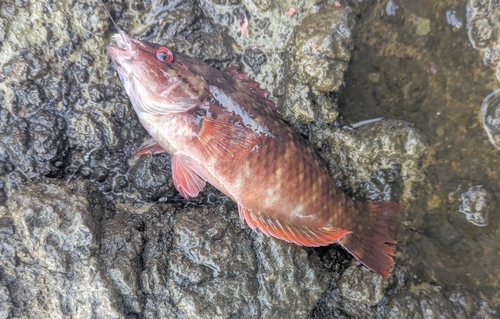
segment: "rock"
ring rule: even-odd
[[[103,57],[105,44],[102,31],[109,26],[104,9],[97,10],[81,2],[56,6],[42,3],[38,4],[25,3],[10,7],[12,14],[7,9],[1,13],[13,28],[6,28],[0,56],[1,73],[0,80],[0,112],[4,125],[0,125],[0,152],[10,166],[14,168],[9,174],[9,179],[21,184],[23,179],[35,179],[45,177],[69,179],[89,178],[89,171],[112,168],[121,172],[128,170],[122,156],[116,156],[124,149],[131,149],[135,135],[133,130],[126,129],[130,125],[138,127],[138,122],[129,108],[125,108],[126,97],[118,93],[122,90],[109,81],[110,77],[104,75],[110,67]],[[103,181],[103,189],[113,184],[113,180]],[[81,21],[83,25],[68,25],[68,21]],[[65,25],[65,28],[50,28],[50,24]],[[111,100],[115,103],[113,108],[105,104]],[[87,30],[92,30],[93,37],[88,37]],[[115,155],[105,157],[101,156],[110,153]]]
[[[54,181],[50,184],[39,183],[24,185],[20,190],[10,193],[7,201],[0,209],[0,270],[0,314],[5,314],[2,318],[15,317],[65,318],[69,317],[86,318],[120,318],[124,316],[121,310],[114,306],[116,299],[116,290],[110,283],[95,252],[98,245],[96,234],[96,215],[87,199],[89,193],[95,192],[93,196],[98,196],[90,182],[76,182],[68,184]]]
[[[395,181],[397,175],[403,176],[408,184],[414,178],[415,172],[427,147],[427,143],[423,135],[417,130],[405,122],[392,120],[381,120],[363,125],[357,126],[353,129],[346,128],[332,131],[324,130],[314,130],[313,140],[318,147],[329,145],[323,152],[323,156],[328,162],[335,178],[342,187],[349,187],[353,188],[361,182],[368,182],[366,190],[373,199],[387,199],[391,198],[387,184]],[[383,183],[381,187],[372,189],[376,192],[370,192],[370,178],[374,184]]]
[[[249,66],[254,74],[259,74],[261,66],[265,63],[266,59],[265,53],[260,49],[258,48],[253,48],[253,47],[247,49],[243,57],[243,62],[244,60],[245,64]]]
[[[256,275],[259,280],[259,291],[258,296],[261,301],[262,317],[270,318],[275,316],[285,318],[306,318],[332,280],[332,275],[324,271],[320,266],[319,260],[315,254],[310,254],[302,248],[293,245],[285,244],[277,240],[269,240],[263,235],[259,234],[256,240],[255,246],[259,273]],[[278,306],[274,309],[266,305],[270,301]],[[282,300],[289,300],[284,304]]]
[[[384,296],[384,290],[386,283],[382,277],[372,272],[358,263],[358,265],[349,267],[343,274],[339,282],[339,288],[343,297],[350,302],[357,304],[366,304],[372,306],[376,306],[381,301]]]
[[[303,123],[311,123],[319,119],[332,124],[338,116],[337,104],[327,92],[338,91],[343,81],[344,74],[350,61],[353,44],[351,31],[354,26],[354,20],[350,8],[344,6],[340,7],[325,4],[321,6],[317,12],[309,14],[300,25],[296,26],[292,37],[286,47],[289,57],[285,64],[285,77],[287,81],[280,95],[279,109],[285,119],[293,124]]]
[[[423,319],[419,304],[415,297],[409,294],[402,293],[397,295],[391,296],[387,305],[385,308],[385,316],[388,318],[398,318],[419,319]]]
[[[372,318],[377,316],[377,312],[382,317],[386,317],[388,313],[398,313],[399,309],[386,309],[387,299],[387,288],[388,282],[380,276],[376,275],[358,262],[353,260],[350,267],[346,268],[337,282],[333,282],[328,289],[309,316],[310,319],[317,318]]]
[[[330,276],[323,273],[316,258],[310,258],[303,249],[250,232],[238,221],[236,210],[227,211],[224,205],[198,209],[176,209],[169,205],[153,205],[142,215],[118,214],[104,223],[101,255],[113,281],[124,298],[126,309],[133,313],[142,313],[148,318],[166,314],[184,316],[188,318],[229,318],[236,315],[244,317],[267,318],[274,316],[305,318],[311,310],[328,284]],[[291,301],[284,305],[283,298]]]
[[[419,297],[420,309],[422,313],[424,319],[431,319],[435,318],[444,319],[452,318],[454,317],[451,310],[450,303],[442,295],[435,291],[428,290],[424,290],[420,292]]]
[[[389,0],[386,5],[385,8],[385,14],[384,18],[388,21],[396,26],[400,26],[404,24],[405,20],[405,17],[404,10],[400,5],[398,0]]]
[[[327,247],[334,257],[321,261],[321,250],[306,249],[278,241],[253,232],[240,223],[236,209],[227,198],[207,187],[198,199],[187,201],[179,198],[172,185],[169,155],[135,158],[130,152],[147,139],[105,54],[112,26],[103,5],[77,0],[70,3],[21,2],[0,4],[0,123],[0,147],[0,317],[83,318],[287,318],[372,316],[383,310],[385,286],[375,284],[369,292],[358,299],[349,283],[363,284],[362,277],[375,281],[377,277],[363,268],[346,268],[348,253],[337,247]],[[371,199],[394,198],[392,184],[397,182],[400,174],[411,182],[426,146],[421,134],[406,123],[388,121],[344,131],[335,123],[338,114],[336,99],[350,55],[354,17],[348,6],[318,5],[318,1],[300,1],[294,5],[296,13],[289,17],[287,9],[271,1],[196,1],[187,1],[153,10],[148,2],[125,5],[120,2],[106,4],[119,27],[142,39],[166,44],[221,68],[241,61],[244,69],[280,100],[279,111],[322,151],[331,167],[351,177],[340,181],[341,186],[360,188]],[[249,33],[242,35],[238,19],[243,11],[249,19]],[[420,91],[410,86],[408,98],[420,98]],[[342,293],[336,282],[342,276]]]
[[[479,185],[468,188],[467,192],[461,194],[462,203],[459,208],[459,212],[465,214],[466,219],[471,223],[477,226],[487,226],[489,221],[489,215],[493,209],[493,197],[489,191],[485,189],[482,185]]]
[[[267,318],[271,316],[288,317],[305,317],[310,311],[325,288],[326,283],[318,276],[322,272],[314,264],[310,264],[306,253],[297,247],[273,240],[270,240],[259,234],[253,244],[250,238],[237,227],[231,227],[224,219],[224,210],[220,207],[217,215],[206,215],[201,219],[197,212],[187,212],[179,216],[174,243],[173,254],[178,257],[171,261],[172,276],[175,283],[173,293],[181,298],[179,308],[203,318],[228,318],[232,314],[239,313],[244,316]],[[188,275],[194,272],[205,275],[194,277]],[[197,282],[203,282],[203,286],[193,289]],[[282,298],[291,301],[286,305],[281,303]],[[290,262],[295,265],[290,268]],[[194,218],[198,221],[193,224]],[[205,307],[210,304],[215,306]]]
[[[65,159],[67,155],[68,148],[66,132],[66,120],[53,112],[42,111],[25,119],[25,117],[8,114],[4,125],[0,126],[0,142],[3,147],[0,151],[5,157],[9,164],[18,168],[27,177],[32,178],[40,176],[59,177],[64,173],[60,169],[65,166]]]
[[[349,7],[342,7],[323,5],[316,14],[308,15],[296,29],[293,40],[288,45],[288,50],[293,52],[293,68],[299,80],[305,83],[309,83],[316,90],[320,92],[328,92],[338,90],[343,80],[344,73],[346,70],[351,57],[351,51],[353,44],[351,33],[354,24]]]
[[[483,227],[490,225],[490,216],[496,207],[496,202],[494,196],[487,188],[482,185],[472,185],[475,183],[468,181],[463,181],[457,185],[455,190],[451,191],[448,195],[449,202],[454,208],[454,215],[459,216],[458,212],[464,214],[467,221],[473,225]]]
[[[284,118],[292,119],[301,123],[311,123],[315,121],[317,117],[314,109],[313,104],[309,96],[310,94],[310,90],[309,86],[294,81],[290,81],[285,87],[285,94],[286,98],[283,104],[283,109],[282,113]]]
[[[184,316],[188,318],[228,318],[237,314],[245,317],[266,318],[274,316],[304,318],[311,310],[332,278],[321,270],[319,260],[309,256],[302,248],[249,232],[240,222],[236,211],[226,211],[225,205],[207,209],[177,209],[168,205],[153,205],[142,215],[118,212],[97,197],[99,193],[90,182],[75,181],[69,184],[53,182],[49,185],[42,183],[26,186],[20,191],[11,192],[5,206],[0,206],[1,268],[0,291],[7,291],[0,300],[0,312],[20,315],[50,313],[52,318],[75,317],[123,317],[125,313],[142,315],[148,318],[158,316]],[[291,302],[282,303],[283,297]]]
[[[135,159],[131,165],[130,172],[128,176],[131,181],[131,186],[139,191],[142,198],[148,201],[156,201],[160,199],[165,200],[171,199],[178,194],[172,182],[171,171],[171,157],[163,153],[163,155],[153,156],[142,156]]]
[[[484,100],[482,104],[481,111],[482,122],[485,130],[488,136],[490,143],[494,145],[498,149],[500,149],[500,99],[499,101],[500,93],[500,89],[487,96]]]
[[[469,31],[469,38],[474,48],[479,49],[484,49],[492,45],[493,26],[488,17],[474,16],[469,21],[470,26]]]
[[[271,0],[253,0],[253,1],[258,8],[264,11],[265,11],[271,8],[275,5],[275,2]]]
[[[492,308],[488,301],[484,300],[477,300],[474,292],[459,291],[455,291],[450,294],[448,299],[451,303],[451,307],[453,312],[454,318],[472,318],[477,319],[482,318],[489,319],[496,318],[498,312]]]
[[[333,288],[336,286],[332,285],[332,287],[326,292],[313,310],[308,318],[311,319],[317,319],[334,318],[347,319],[352,317],[344,312],[339,305],[342,303],[342,298],[338,288]]]
[[[169,279],[169,285],[172,292],[172,298],[177,301],[177,307],[191,318],[227,318],[238,313],[243,316],[254,317],[259,317],[261,311],[257,296],[259,286],[254,273],[257,268],[257,261],[252,251],[252,241],[250,237],[239,229],[230,224],[221,214],[226,214],[222,206],[210,212],[205,209],[200,217],[199,211],[189,210],[185,211],[178,215],[173,236],[173,245],[168,266],[170,270]]]
[[[467,16],[468,33],[469,41],[475,49],[482,51],[485,64],[496,68],[497,79],[500,80],[500,51],[498,47],[499,41],[498,37],[496,35],[499,30],[498,26],[495,22],[499,17],[499,13],[496,9],[497,4],[493,4],[489,1],[475,0],[471,0],[469,6],[470,12]]]
[[[219,34],[225,34],[222,40],[229,46],[233,56],[233,61],[224,60],[215,61],[213,57],[205,55],[210,63],[220,67],[228,67],[228,61],[231,65],[239,64],[243,70],[260,83],[262,88],[267,89],[271,94],[271,98],[282,89],[283,65],[286,61],[282,58],[287,50],[286,46],[293,33],[295,27],[300,24],[304,17],[316,11],[317,7],[317,1],[300,1],[293,4],[297,13],[291,18],[287,13],[288,7],[269,0],[247,0],[231,1],[202,1],[199,5],[202,10],[201,17],[209,17],[204,23],[212,22],[224,28],[212,33],[206,33],[202,40],[220,43]],[[248,33],[241,32],[240,19],[242,15],[246,15],[248,22]],[[173,39],[172,43],[177,46],[181,43],[181,49],[193,47],[192,41],[184,45],[184,41]],[[196,35],[200,32],[189,25],[184,33]],[[207,50],[202,46],[198,46],[194,40],[194,45],[198,47],[202,54]],[[194,3],[189,5],[185,4],[181,7],[190,6],[199,7]],[[236,60],[236,55],[241,56],[241,63],[239,56]],[[159,37],[160,41],[165,37]],[[200,40],[199,36],[195,40]]]
[[[192,44],[179,51],[199,59],[205,60],[209,59],[224,60],[234,59],[235,55],[233,52],[232,48],[234,44],[229,38],[225,37],[226,31],[223,27],[215,25],[207,21],[199,20],[189,29],[197,29],[197,32],[181,32],[172,43],[173,47],[177,47],[180,43],[188,43]]]

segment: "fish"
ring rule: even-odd
[[[140,122],[152,137],[136,151],[136,155],[168,153],[172,155],[171,166],[173,183],[178,192],[186,199],[197,197],[208,182],[235,202],[242,222],[268,236],[302,246],[317,247],[338,243],[369,269],[389,279],[394,263],[395,232],[401,205],[393,201],[365,202],[354,201],[338,188],[325,163],[310,145],[283,120],[268,96],[268,92],[235,67],[219,70],[202,61],[177,52],[165,46],[136,39],[119,29],[113,38],[115,44],[107,46],[107,51]]]

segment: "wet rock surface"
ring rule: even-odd
[[[467,20],[469,41],[474,48],[480,51],[483,57],[483,63],[492,68],[496,68],[496,77],[500,81],[500,69],[499,65],[500,59],[500,52],[498,48],[498,44],[500,40],[498,37],[498,27],[495,22],[498,18],[500,12],[498,9],[498,3],[490,1],[469,0],[467,7]],[[500,125],[500,113],[498,103],[498,91],[494,91],[485,97],[481,110],[481,115],[484,128],[491,144],[500,150],[500,139],[499,135]]]
[[[349,267],[343,274],[339,282],[340,293],[346,301],[355,304],[375,306],[382,300],[385,287],[384,280],[381,276],[377,276],[368,270],[359,265],[359,267]]]
[[[349,254],[336,246],[313,250],[290,245],[255,233],[240,223],[235,205],[212,187],[207,187],[196,200],[184,201],[172,186],[169,155],[134,157],[129,153],[147,139],[104,52],[113,28],[103,7],[93,1],[0,3],[0,252],[0,318],[91,318],[358,318],[379,317],[496,317],[496,306],[463,288],[450,293],[425,284],[408,270],[406,245],[398,246],[394,276],[387,282],[351,260]],[[154,9],[149,2],[111,2],[106,4],[119,26],[142,39],[162,43],[221,68],[237,64],[271,93],[285,119],[317,148],[343,189],[357,199],[411,201],[415,194],[414,183],[420,179],[428,142],[425,136],[405,121],[387,120],[356,126],[338,117],[338,98],[352,49],[356,9],[341,1],[300,1],[292,5],[297,12],[291,16],[287,13],[291,5],[280,1],[159,1]],[[425,100],[429,89],[424,84],[428,77],[422,75],[417,86],[405,75],[398,87],[404,90],[398,101],[415,100],[415,105]],[[405,215],[402,222],[405,230],[419,228],[423,216]],[[399,25],[412,9],[400,7],[389,23]],[[240,17],[245,14],[249,22],[247,35],[240,31]],[[429,19],[414,22],[420,33],[425,34]],[[382,82],[390,76],[373,71],[369,79]],[[416,74],[421,65],[404,61]],[[383,96],[390,96],[390,90],[381,90]],[[410,237],[404,233],[402,244]]]
[[[481,113],[482,121],[484,128],[488,136],[490,143],[500,150],[500,108],[499,99],[500,91],[496,91],[491,93],[487,96],[483,102],[481,109]]]
[[[34,316],[43,318],[86,317],[99,317],[120,318],[124,315],[120,308],[114,306],[116,299],[116,291],[108,277],[102,270],[102,262],[97,255],[98,245],[97,233],[100,210],[96,209],[102,197],[90,182],[75,182],[67,185],[63,182],[55,180],[50,183],[33,183],[9,194],[8,200],[0,208],[0,248],[2,252],[0,260],[0,289],[2,293],[0,311],[2,318],[25,318]],[[93,205],[86,199],[92,197]]]
[[[49,184],[43,182],[33,183],[9,194],[8,201],[0,208],[1,268],[0,287],[4,293],[0,309],[4,318],[37,315],[42,317],[63,318],[68,316],[118,318],[139,315],[148,318],[228,318],[235,315],[246,318],[290,317],[305,318],[330,281],[332,276],[322,271],[316,254],[309,255],[303,248],[267,239],[263,235],[251,233],[240,222],[234,209],[226,209],[225,205],[184,209],[165,204],[147,205],[140,214],[117,210],[112,203],[107,201],[91,182],[75,181],[68,184],[61,181],[54,181]],[[286,304],[281,303],[283,297],[291,301]]]
[[[489,220],[489,216],[494,206],[493,197],[489,191],[485,189],[482,185],[477,185],[471,187],[465,192],[461,194],[461,204],[459,207],[459,212],[464,214],[467,220],[471,223],[477,226],[483,227],[488,225]]]
[[[319,148],[323,148],[321,153],[329,164],[339,187],[346,188],[354,188],[362,182],[365,184],[358,190],[370,200],[389,200],[394,197],[394,183],[400,178],[405,178],[409,186],[411,181],[417,178],[416,173],[418,167],[422,165],[422,160],[427,147],[426,139],[419,131],[406,122],[393,120],[381,120],[354,128],[347,126],[332,130],[320,130],[314,131],[313,140]]]
[[[209,210],[203,209],[201,219],[199,210],[190,210],[179,214],[176,222],[170,262],[172,295],[180,310],[191,316],[206,318],[227,318],[235,314],[244,318],[261,317],[290,317],[301,318],[306,317],[317,301],[318,296],[324,291],[330,279],[329,275],[322,272],[314,254],[309,258],[307,252],[292,245],[284,245],[278,241],[269,240],[260,234],[252,234],[246,230],[237,219],[235,210],[230,212],[232,220],[227,219],[228,215],[223,207]],[[286,304],[280,302],[288,299]]]
[[[105,55],[106,37],[110,24],[103,7],[91,2],[81,1],[74,4],[1,4],[2,30],[0,90],[0,142],[0,230],[2,254],[0,260],[0,314],[2,318],[37,316],[44,318],[85,317],[108,318],[138,317],[155,318],[237,318],[307,317],[333,278],[333,273],[324,270],[316,252],[274,240],[252,232],[239,221],[235,205],[211,187],[207,187],[199,198],[188,202],[180,198],[172,185],[169,155],[134,157],[129,153],[147,138],[137,120]],[[264,49],[242,49],[227,35],[231,27],[222,25],[233,20],[235,3],[201,3],[186,1],[176,7],[163,6],[159,14],[148,16],[147,3],[129,6],[122,3],[110,3],[108,7],[120,26],[128,30],[140,27],[129,22],[140,16],[147,27],[136,29],[136,36],[156,41],[155,36],[179,50],[222,67],[242,57],[253,73],[269,77],[269,56]],[[266,17],[249,19],[255,27],[266,29]],[[225,18],[215,14],[230,8]],[[205,15],[203,10],[214,13],[213,17]]]
[[[295,76],[297,80],[305,83],[309,83],[314,89],[320,92],[329,92],[338,90],[342,82],[344,74],[346,70],[351,57],[352,41],[351,31],[353,27],[353,21],[352,14],[349,7],[345,8],[325,5],[321,7],[321,10],[317,13],[307,16],[297,28],[294,36],[288,44],[287,49],[293,53],[293,65],[290,66],[290,77]]]
[[[269,241],[259,233],[253,241],[253,235],[243,228],[235,218],[235,210],[231,211],[233,229],[228,229],[227,220],[223,221],[224,208],[212,210],[217,216],[207,214],[206,219],[200,221],[198,210],[182,215],[176,227],[180,231],[175,233],[173,256],[179,256],[178,260],[171,258],[170,267],[174,270],[171,279],[175,282],[173,292],[175,299],[180,299],[179,307],[192,316],[211,318],[227,318],[234,314],[243,317],[305,317],[316,302],[318,297],[324,290],[330,278],[328,274],[321,273],[315,257],[309,259],[306,252],[291,245],[285,245],[275,240]],[[192,219],[199,219],[198,228],[192,228]],[[192,268],[200,270],[193,276]],[[287,304],[280,303],[283,300],[290,300]],[[207,225],[212,225],[207,230]],[[229,260],[228,255],[233,256]]]
[[[317,13],[313,13],[303,19],[301,24],[297,26],[286,47],[286,51],[289,56],[288,62],[285,63],[285,82],[276,95],[281,96],[279,106],[284,118],[296,125],[297,121],[303,123],[311,123],[318,119],[331,123],[337,118],[338,114],[336,102],[327,93],[332,92],[337,92],[342,83],[344,75],[351,57],[351,50],[353,45],[351,31],[354,26],[353,11],[348,7],[343,7],[332,5],[324,5]]]

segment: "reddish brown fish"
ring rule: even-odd
[[[394,232],[401,205],[393,202],[354,202],[337,188],[326,167],[310,146],[281,119],[272,102],[267,99],[267,91],[258,88],[258,84],[246,78],[245,74],[233,68],[223,71],[218,70],[199,60],[183,55],[161,45],[139,41],[120,31],[114,38],[117,46],[108,46],[108,53],[112,60],[141,122],[153,139],[143,145],[138,154],[167,152],[172,154],[172,174],[175,187],[185,198],[196,197],[208,181],[238,204],[240,218],[254,230],[258,229],[264,234],[303,246],[323,246],[338,242],[368,268],[385,277],[389,277],[393,264],[393,248],[386,244],[395,244]]]

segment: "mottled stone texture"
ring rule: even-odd
[[[138,314],[148,318],[228,318],[235,315],[246,318],[263,318],[276,317],[305,318],[332,278],[321,270],[319,259],[299,247],[267,239],[262,235],[248,232],[239,221],[235,210],[227,210],[224,204],[201,209],[188,208],[182,209],[165,204],[151,205],[147,211],[139,215],[117,210],[101,196],[91,182],[74,181],[68,184],[54,181],[49,184],[42,182],[33,183],[11,193],[6,203],[0,207],[0,249],[2,253],[0,267],[1,317],[20,317],[65,318],[69,316],[81,318],[119,318]],[[283,299],[290,300],[285,305]]]
[[[320,92],[324,92],[337,91],[341,84],[346,70],[351,57],[351,51],[353,44],[351,33],[354,24],[350,8],[325,5],[317,13],[308,15],[297,28],[293,39],[288,45],[288,49],[293,52],[293,67],[296,73],[297,80],[310,84],[315,89]]]
[[[356,263],[350,264],[348,254],[339,248],[305,249],[262,236],[240,223],[235,205],[209,185],[198,198],[186,202],[172,187],[169,155],[134,157],[129,153],[147,139],[104,52],[113,28],[101,3],[91,0],[69,1],[0,1],[0,318],[340,318],[448,316],[452,315],[494,317],[496,311],[485,301],[478,302],[474,294],[457,290],[450,295],[418,281],[398,266],[387,283]],[[338,178],[339,186],[362,199],[399,198],[396,189],[408,190],[417,176],[427,143],[420,132],[404,121],[383,121],[353,129],[338,123],[337,92],[350,57],[354,16],[344,1],[339,8],[334,1],[295,1],[296,14],[288,16],[288,3],[273,1],[227,1],[156,1],[159,7],[153,10],[148,1],[106,2],[118,25],[136,37],[168,45],[220,68],[238,64],[270,91],[284,117],[319,150]],[[243,35],[238,24],[242,13],[249,19],[249,33]],[[417,90],[409,90],[417,98],[423,94]],[[397,254],[407,254],[402,248],[397,248]]]
[[[286,51],[289,57],[285,64],[285,77],[288,81],[283,85],[281,102],[282,106],[281,110],[285,119],[294,123],[298,121],[305,123],[311,123],[318,119],[328,122],[334,122],[338,115],[336,101],[327,98],[329,92],[337,92],[341,85],[350,60],[353,43],[351,31],[354,26],[353,14],[350,8],[332,5],[323,5],[318,12],[310,14],[302,20],[301,24],[296,26],[293,34],[286,46]]]
[[[0,209],[0,288],[2,292],[0,300],[0,317],[5,318],[65,318],[69,317],[88,318],[120,318],[124,316],[123,309],[117,306],[116,289],[109,278],[103,270],[102,262],[97,253],[99,248],[97,219],[100,213],[99,196],[91,184],[87,182],[76,182],[66,185],[62,182],[54,181],[49,184],[44,182],[25,185],[20,189],[9,194],[9,198]],[[93,206],[87,201],[87,196],[95,196]]]

